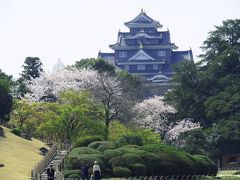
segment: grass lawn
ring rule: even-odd
[[[45,147],[46,147],[44,143],[40,141],[33,139],[32,141],[26,140],[15,135],[11,133],[9,129],[3,127],[5,133],[5,137],[0,137],[0,163],[5,164],[3,165],[5,166],[0,168],[0,179],[7,180],[26,180],[30,177],[31,173],[31,169],[43,158],[43,156],[39,154],[39,148],[44,146]]]
[[[239,172],[239,170],[221,170],[223,171],[219,171],[217,175],[219,178],[220,176],[222,180],[240,180],[240,176],[238,175],[234,175],[235,172]]]

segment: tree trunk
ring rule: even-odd
[[[109,128],[110,120],[111,120],[109,116],[110,116],[109,109],[106,109],[105,112],[105,126],[106,124],[105,130],[104,139],[107,140],[108,138]]]
[[[108,119],[106,119],[105,122],[106,127],[105,128],[104,140],[106,140],[107,142],[109,132],[109,128],[110,120]]]

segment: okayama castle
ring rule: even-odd
[[[169,30],[165,31],[158,31],[162,26],[159,22],[151,18],[142,10],[141,10],[140,14],[132,20],[123,24],[129,28],[129,32],[118,32],[117,43],[108,46],[115,51],[112,53],[105,53],[99,52],[98,57],[106,60],[117,67],[127,71],[132,74],[140,75],[144,80],[145,84],[148,88],[144,90],[151,89],[151,92],[144,92],[150,95],[156,95],[163,94],[157,90],[153,91],[154,87],[168,87],[171,83],[171,78],[174,73],[172,66],[174,64],[183,61],[193,61],[192,50],[181,51],[177,51],[177,46],[171,42],[170,34]]]

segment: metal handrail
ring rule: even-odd
[[[41,178],[41,174],[44,170],[46,166],[51,160],[55,155],[57,152],[57,146],[55,143],[44,157],[33,169],[31,175],[32,175],[32,179],[36,179],[37,180]]]

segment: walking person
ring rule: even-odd
[[[99,166],[97,161],[95,161],[93,166],[93,170],[94,180],[100,180],[101,171],[100,166]]]
[[[48,180],[54,180],[55,172],[55,171],[53,167],[53,165],[49,165],[51,166],[47,169],[47,174]]]
[[[82,169],[82,180],[86,180],[84,179],[89,180],[89,168],[88,164],[87,164],[83,166]]]

